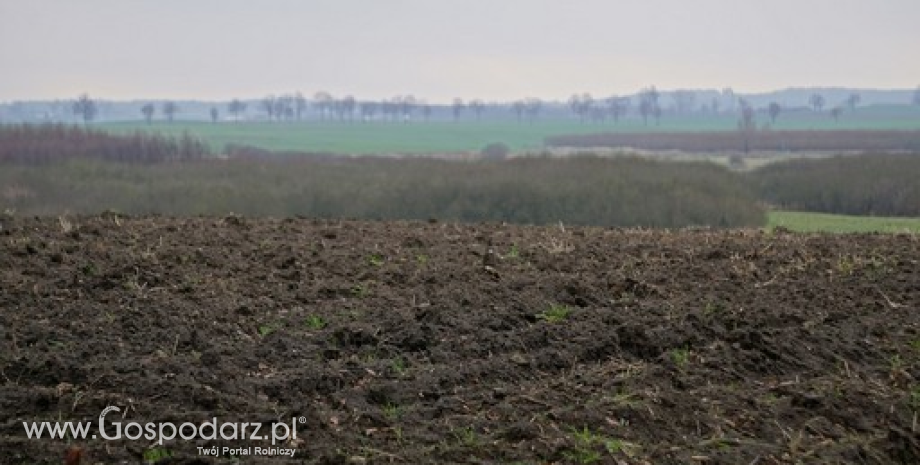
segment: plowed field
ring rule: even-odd
[[[22,422],[95,422],[106,406],[119,406],[125,422],[289,422],[298,418],[298,437],[275,446],[296,449],[295,458],[240,457],[241,463],[527,463],[669,464],[920,463],[920,239],[914,235],[809,235],[752,231],[658,231],[555,227],[218,218],[122,218],[104,215],[68,219],[1,218],[0,238],[0,463],[61,463],[69,447],[81,447],[84,463],[138,463],[160,457],[162,463],[230,463],[234,458],[200,456],[198,447],[271,445],[257,440],[173,440],[151,450],[151,440],[28,439]]]

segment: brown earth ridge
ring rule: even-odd
[[[920,315],[920,241],[916,235],[810,235],[750,230],[651,230],[290,219],[120,217],[110,214],[72,219],[0,217],[0,463],[62,463],[69,447],[83,448],[83,463],[142,463],[151,440],[26,439],[23,421],[95,421],[106,406],[119,406],[129,422],[272,422],[304,417],[296,439],[277,446],[296,449],[295,458],[242,458],[243,463],[379,464],[390,463],[548,464],[553,463],[651,464],[920,463]],[[172,456],[158,463],[231,463],[232,457],[199,457],[198,446],[270,446],[259,441],[176,440],[157,450]]]

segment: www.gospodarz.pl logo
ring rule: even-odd
[[[106,416],[113,412],[118,413],[122,411],[117,406],[108,406],[101,413],[93,433],[93,422],[22,422],[27,436],[31,439],[61,439],[70,438],[78,440],[95,439],[116,440],[120,439],[153,441],[162,446],[165,441],[180,440],[227,440],[270,441],[273,446],[283,442],[297,440],[297,425],[306,423],[305,417],[292,417],[290,423],[276,422],[266,426],[258,422],[221,422],[215,417],[200,423],[183,422],[177,426],[170,422],[144,422],[106,421]],[[293,455],[294,449],[279,449],[271,455]]]

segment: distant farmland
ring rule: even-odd
[[[737,130],[737,117],[733,114],[717,115],[664,116],[658,126],[651,121],[647,126],[633,116],[616,123],[609,121],[601,123],[581,122],[574,118],[537,120],[533,123],[520,123],[511,119],[484,118],[481,122],[463,118],[460,122],[439,121],[402,123],[398,122],[364,122],[314,121],[281,123],[275,122],[222,122],[218,123],[177,121],[173,123],[158,122],[148,125],[141,121],[100,123],[95,127],[118,133],[141,131],[178,135],[187,132],[202,139],[218,152],[228,144],[253,146],[271,150],[357,154],[415,154],[477,152],[489,143],[503,142],[516,152],[543,151],[545,139],[555,136],[603,133],[724,132]],[[781,115],[771,127],[775,131],[821,130],[920,130],[920,108],[904,107],[868,107],[843,115],[837,123],[825,113],[798,112]],[[757,124],[761,128],[770,121],[765,115],[758,115]]]
[[[768,131],[672,132],[642,133],[611,132],[592,134],[579,134],[547,137],[547,145],[555,147],[588,148],[629,148],[654,151],[720,152],[757,151],[795,152],[894,151],[920,152],[920,131],[843,130],[831,131],[827,130],[815,131],[772,130]]]
[[[774,229],[780,227],[793,231],[802,232],[860,233],[878,232],[883,233],[920,233],[920,218],[907,218],[840,215],[808,212],[777,211],[768,213],[768,229]]]

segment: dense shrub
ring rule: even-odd
[[[0,209],[11,208],[29,214],[88,213],[112,208],[127,213],[156,213],[182,215],[239,213],[249,215],[339,217],[374,219],[436,219],[463,221],[502,221],[536,224],[563,222],[567,224],[670,227],[704,225],[727,227],[762,225],[765,214],[740,178],[723,167],[705,163],[672,163],[630,158],[518,158],[501,162],[470,162],[424,159],[274,157],[273,161],[255,158],[173,164],[133,165],[83,161],[41,167],[15,166],[0,173]]]
[[[485,146],[481,151],[481,156],[488,159],[499,160],[505,159],[511,151],[510,147],[506,144],[501,142],[497,142],[495,143],[491,143]]]
[[[858,215],[901,216],[920,216],[920,155],[888,155],[870,154],[817,159],[797,159],[765,166],[749,174],[750,181],[762,199],[786,209]]]
[[[0,125],[0,163],[41,164],[78,158],[89,158],[113,161],[151,163],[168,161],[200,159],[208,155],[209,149],[205,144],[187,134],[177,138],[137,133],[130,135],[115,135],[78,126],[66,126],[61,124],[23,125]]]

